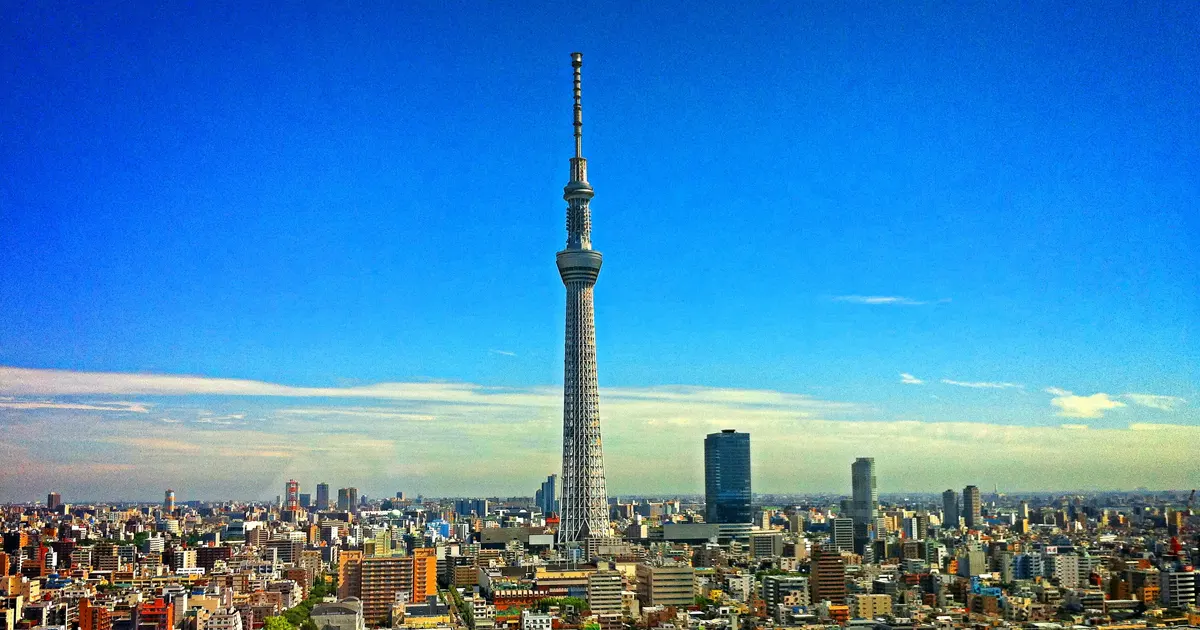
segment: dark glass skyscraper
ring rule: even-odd
[[[877,483],[873,457],[859,457],[852,465],[852,485],[851,516],[854,520],[855,528],[855,553],[861,553],[874,540],[881,529],[878,524],[879,516],[879,509]]]
[[[947,489],[943,494],[943,527],[950,529],[958,529],[960,526],[960,512],[957,493],[951,489]]]
[[[329,484],[323,482],[316,485],[316,509],[320,511],[325,511],[330,509],[331,505],[330,501]]]
[[[739,433],[732,429],[727,429],[717,433],[709,434],[705,440],[705,478],[706,522],[721,524],[748,524],[752,523],[751,502],[750,438],[749,433]]]
[[[558,512],[558,501],[556,492],[558,475],[550,474],[535,493],[535,503],[541,512],[547,516]]]

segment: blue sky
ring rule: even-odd
[[[142,466],[128,437],[152,425],[157,439],[202,446],[254,429],[277,456],[312,444],[322,425],[287,425],[279,413],[311,400],[346,412],[345,396],[232,394],[218,387],[145,388],[117,375],[80,391],[60,372],[199,376],[311,388],[348,388],[377,383],[456,383],[473,393],[498,388],[527,395],[515,419],[485,403],[465,422],[503,432],[507,422],[537,422],[511,444],[493,434],[461,438],[482,463],[477,476],[448,481],[415,434],[375,401],[338,425],[377,448],[380,469],[364,472],[324,451],[306,456],[365,489],[468,493],[481,484],[496,492],[523,492],[556,467],[554,389],[561,381],[563,291],[552,260],[565,239],[561,193],[571,149],[569,51],[584,51],[585,151],[594,188],[594,244],[607,256],[596,294],[601,385],[617,398],[654,399],[654,409],[615,406],[606,422],[607,458],[636,467],[642,455],[700,441],[705,430],[738,419],[830,473],[787,467],[792,451],[756,450],[756,489],[837,490],[852,458],[890,447],[881,436],[807,452],[803,431],[928,431],[933,424],[988,431],[1093,429],[1095,445],[1121,444],[1138,461],[1169,457],[1128,427],[1171,426],[1177,440],[1197,429],[1200,302],[1200,107],[1200,11],[1187,1],[1131,6],[1114,2],[1020,6],[917,3],[901,5],[550,4],[521,12],[505,6],[375,3],[347,9],[214,3],[198,6],[29,4],[6,11],[0,106],[0,336],[2,449],[30,464],[10,485],[23,499],[71,483],[77,493],[157,495],[160,484],[274,496],[275,476],[312,474],[294,456],[266,457],[257,470],[266,487],[212,482],[175,459]],[[1155,468],[1104,481],[1028,468],[1034,456],[1015,446],[990,469],[971,470],[965,458],[914,478],[915,453],[895,453],[893,490],[934,489],[966,482],[1084,487],[1180,487],[1200,481]],[[640,476],[609,466],[615,491],[696,491],[701,471],[679,468],[656,488],[636,487]],[[78,481],[90,465],[126,465],[107,480]],[[429,424],[458,427],[448,410],[421,408]],[[143,411],[80,408],[98,400],[142,405]],[[96,436],[91,444],[62,439],[67,426]],[[529,450],[527,466],[503,457],[516,448]],[[95,444],[122,445],[99,462]],[[790,417],[841,424],[797,427]],[[242,415],[221,426],[199,419]],[[657,418],[674,429],[646,429]]]

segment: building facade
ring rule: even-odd
[[[961,525],[958,499],[958,495],[953,489],[948,489],[943,492],[943,517],[942,522],[944,528],[953,529],[958,529]]]
[[[982,523],[981,509],[982,509],[981,495],[978,487],[973,485],[967,485],[963,491],[963,502],[962,506],[963,514],[963,519],[967,527],[980,527]]]
[[[748,433],[740,433],[731,428],[707,436],[704,443],[705,463],[705,518],[707,522],[722,525],[722,535],[749,533],[752,521],[751,498],[750,437]]]

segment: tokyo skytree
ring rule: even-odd
[[[566,290],[566,320],[563,423],[563,465],[561,483],[559,543],[581,543],[590,537],[607,537],[609,533],[608,506],[601,439],[594,321],[593,288],[602,264],[602,254],[592,249],[590,233],[591,224],[589,204],[593,191],[587,180],[587,161],[582,156],[581,53],[571,53],[574,72],[574,123],[575,157],[570,159],[570,181],[565,187],[563,196],[567,203],[567,241],[565,249],[557,253],[557,266]]]

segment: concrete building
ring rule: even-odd
[[[985,573],[989,573],[989,566],[986,555],[982,550],[974,549],[970,549],[965,551],[958,556],[958,575],[964,577],[976,576]]]
[[[551,630],[552,626],[552,616],[548,614],[538,613],[531,610],[522,610],[520,618],[520,626],[521,630]]]
[[[208,616],[197,630],[243,630],[242,616],[235,608],[219,608]]]
[[[755,558],[769,558],[781,556],[783,553],[783,536],[781,532],[771,531],[758,531],[750,533],[749,542],[751,556]]]
[[[983,525],[981,513],[982,504],[980,491],[978,487],[973,485],[967,485],[963,491],[963,501],[962,508],[965,525],[970,528],[977,528]]]
[[[814,548],[813,554],[811,582],[812,586],[812,600],[814,604],[824,601],[828,601],[836,605],[845,605],[847,592],[844,561],[840,553],[834,550],[828,550],[821,548]]]
[[[636,568],[638,599],[641,607],[666,606],[682,607],[694,604],[694,571],[692,567],[684,565],[672,565],[656,566],[639,563]]]
[[[865,619],[873,619],[892,615],[892,596],[885,594],[855,594],[850,602],[851,614],[854,618]]]
[[[364,622],[372,627],[390,624],[391,620],[391,612],[397,602],[412,601],[413,584],[412,579],[412,557],[366,557],[361,559],[361,592],[359,596],[362,602]]]
[[[831,523],[831,541],[833,550],[852,552],[854,549],[854,520],[850,518],[834,518]]]
[[[792,575],[768,575],[763,578],[762,596],[768,607],[768,612],[774,615],[778,614],[778,608],[790,595],[800,597],[803,603],[798,605],[807,605],[810,601],[809,591],[810,585],[807,577]]]
[[[1159,581],[1161,600],[1164,606],[1182,609],[1197,603],[1197,578],[1194,570],[1170,570],[1160,572]]]
[[[316,493],[315,508],[319,511],[325,511],[329,510],[331,506],[330,499],[330,487],[328,483],[323,482],[316,485]]]
[[[1079,588],[1081,579],[1080,570],[1079,556],[1072,553],[1060,554],[1052,556],[1052,577],[1056,581],[1060,588]]]
[[[364,630],[365,626],[361,599],[349,598],[335,603],[320,603],[313,607],[311,614],[311,619],[319,630]]]
[[[591,612],[597,614],[621,613],[622,609],[622,593],[624,589],[622,573],[618,571],[606,570],[600,570],[590,574],[587,579],[587,598]]]

